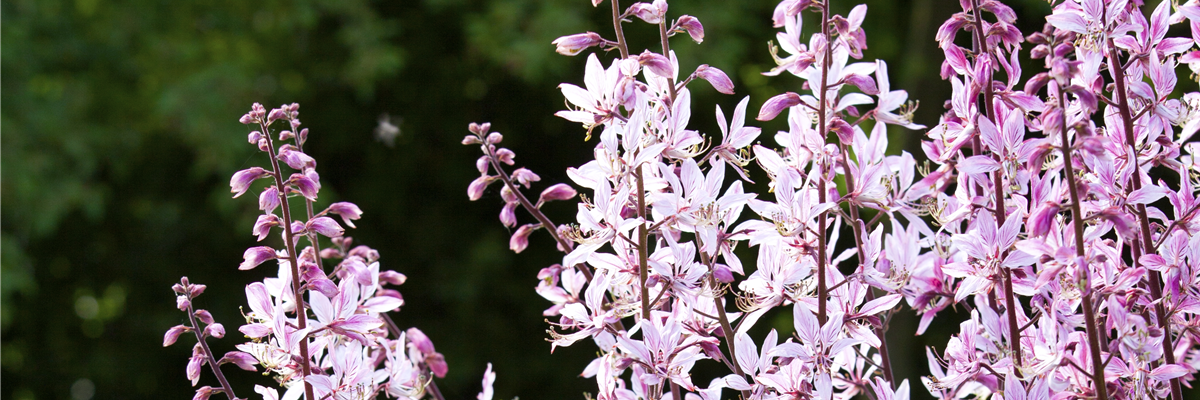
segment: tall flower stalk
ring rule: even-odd
[[[261,242],[279,227],[284,249],[262,245],[246,249],[239,270],[250,270],[274,259],[278,265],[277,275],[246,286],[245,291],[250,310],[239,330],[249,340],[217,361],[205,339],[224,337],[224,329],[206,310],[192,311],[192,300],[206,288],[184,280],[174,287],[180,309],[189,313],[191,324],[172,327],[164,337],[164,347],[173,344],[182,332],[193,331],[199,340],[186,373],[195,385],[200,381],[200,366],[209,364],[222,387],[216,389],[206,386],[197,389],[196,399],[206,399],[218,393],[237,399],[218,366],[232,362],[244,370],[257,371],[259,367],[286,391],[281,399],[363,399],[385,395],[391,398],[419,399],[429,395],[438,400],[444,400],[433,379],[444,377],[449,367],[428,337],[416,328],[401,330],[387,314],[405,304],[401,294],[385,285],[401,285],[407,280],[403,274],[380,269],[379,252],[367,246],[354,244],[341,225],[353,228],[363,211],[351,202],[334,202],[316,214],[313,209],[321,187],[315,160],[302,151],[309,129],[300,129],[298,104],[285,105],[269,111],[257,103],[239,121],[259,128],[250,133],[247,140],[270,158],[270,168],[252,167],[235,173],[230,184],[235,198],[247,193],[260,178],[270,180],[259,196],[260,215],[252,231]],[[295,221],[289,202],[294,197],[304,197],[307,219]],[[488,366],[479,400],[491,400],[494,375]],[[278,389],[257,384],[253,390],[268,400],[280,400]],[[318,236],[328,236],[330,245],[322,249]],[[299,248],[300,238],[307,237],[309,246]],[[208,325],[201,332],[196,320]],[[287,176],[284,166],[297,171]],[[325,264],[334,266],[327,274]],[[287,125],[282,129],[273,127],[282,123]]]
[[[558,240],[564,263],[541,270],[537,292],[552,301],[552,349],[592,337],[601,354],[583,374],[597,378],[600,399],[672,395],[717,398],[726,387],[749,399],[784,397],[848,398],[863,392],[873,398],[907,398],[908,382],[896,382],[887,352],[887,321],[903,299],[920,317],[920,335],[943,309],[962,306],[971,314],[942,350],[929,349],[931,376],[922,379],[927,391],[940,398],[999,395],[1009,398],[1114,398],[1180,397],[1180,386],[1198,369],[1196,340],[1185,328],[1194,317],[1189,308],[1200,239],[1195,239],[1196,167],[1184,144],[1200,127],[1200,93],[1173,100],[1175,66],[1185,63],[1200,71],[1200,54],[1192,38],[1165,38],[1168,25],[1200,16],[1200,5],[1162,3],[1147,21],[1136,2],[1094,0],[1056,0],[1045,30],[1025,36],[1016,27],[1016,12],[997,0],[966,0],[935,37],[946,55],[941,71],[954,90],[940,123],[927,130],[912,120],[916,105],[903,90],[892,90],[885,62],[848,62],[863,57],[865,6],[854,7],[845,17],[831,13],[832,2],[780,1],[771,20],[781,31],[770,48],[777,66],[764,74],[798,76],[806,92],[786,92],[766,100],[757,116],[764,122],[786,114],[789,129],[775,135],[776,148],[753,143],[760,131],[743,125],[748,98],[739,103],[730,122],[717,106],[721,138],[687,129],[691,103],[688,82],[702,77],[723,93],[733,93],[732,81],[705,64],[677,84],[678,66],[666,38],[684,31],[700,42],[704,30],[692,16],[668,20],[665,0],[622,7],[612,1],[615,41],[590,31],[554,40],[560,54],[577,55],[591,48],[620,51],[608,67],[589,54],[584,86],[560,85],[571,108],[555,115],[582,124],[588,138],[600,131],[594,159],[567,172],[583,191],[575,223],[551,227],[538,206],[524,206]],[[483,144],[480,174],[468,192],[474,200],[513,163],[510,149],[496,150],[485,125],[474,125],[464,144]],[[662,51],[630,52],[620,26],[634,17],[660,27]],[[886,155],[889,126],[926,131],[923,167],[912,154]],[[775,330],[760,341],[749,336],[750,327],[775,308],[791,308],[796,332],[781,344]],[[707,358],[727,367],[730,373],[704,387],[689,381],[691,365]],[[769,180],[773,201],[745,190],[755,163]],[[524,190],[505,177],[503,223],[515,227],[513,192]],[[1045,61],[1044,70],[1024,79],[1021,58],[1025,42],[1031,57]],[[821,13],[820,24],[806,38],[800,14],[808,9]],[[741,241],[759,250],[749,269],[733,250]],[[1180,174],[1178,190],[1149,178],[1168,170]],[[533,230],[522,227],[512,236],[513,249],[523,251]],[[732,290],[741,313],[730,313],[723,296]],[[839,248],[839,234],[853,234],[853,248]],[[555,184],[542,193],[567,193],[566,184]],[[955,39],[964,30],[970,37],[968,50]],[[727,168],[738,176],[726,183]],[[747,205],[757,215],[741,216]]]

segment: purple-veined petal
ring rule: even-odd
[[[1152,203],[1166,196],[1170,191],[1159,186],[1153,185],[1148,185],[1130,193],[1126,200],[1126,204],[1147,204]]]
[[[255,246],[247,249],[244,253],[244,260],[238,268],[240,270],[247,270],[252,269],[266,261],[276,259],[276,252],[273,248],[265,246]]]
[[[703,64],[697,68],[694,75],[708,82],[719,92],[725,94],[734,94],[734,85],[730,78],[721,70],[706,64]]]
[[[1166,365],[1163,365],[1151,371],[1150,376],[1153,379],[1163,382],[1185,375],[1187,373],[1187,369],[1177,364],[1170,364]]]
[[[253,366],[258,362],[253,356],[248,353],[237,351],[230,351],[224,355],[218,364],[228,363],[232,363],[244,370],[250,371],[254,371],[257,369]]]
[[[756,119],[760,121],[768,121],[773,119],[786,109],[801,103],[800,96],[793,92],[787,92],[773,97],[767,100],[762,106]]]
[[[235,198],[239,197],[247,191],[250,185],[256,180],[269,176],[269,172],[260,167],[254,167],[236,172],[232,177],[230,183],[232,193],[234,193],[233,197]]]
[[[335,221],[331,218],[327,217],[318,217],[308,222],[305,227],[308,230],[314,231],[327,237],[333,238],[342,237],[344,234],[344,229]]]
[[[982,155],[968,157],[959,163],[959,168],[962,173],[967,174],[978,174],[990,172],[1000,169],[1000,164],[994,160],[990,156]]]
[[[689,15],[683,15],[678,18],[676,25],[677,27],[686,31],[693,40],[697,43],[703,42],[704,36],[704,30],[703,26],[697,18]]]
[[[175,343],[180,335],[185,332],[191,329],[183,325],[178,325],[171,328],[166,332],[164,336],[163,347],[167,347]]]

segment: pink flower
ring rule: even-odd
[[[704,36],[704,30],[703,26],[697,18],[689,15],[681,15],[676,22],[676,29],[682,29],[687,32],[692,39],[697,43],[703,42]]]
[[[563,55],[572,56],[576,55],[588,48],[601,45],[606,41],[599,35],[593,32],[584,33],[560,37],[552,42],[556,47],[556,52]],[[465,139],[463,144],[467,144]]]
[[[256,267],[266,261],[276,259],[276,252],[273,248],[265,246],[249,247],[244,253],[244,260],[239,267],[239,270],[248,270]]]
[[[270,176],[269,172],[260,167],[254,167],[239,171],[233,175],[230,182],[231,192],[234,193],[234,198],[238,197],[245,193],[249,188],[250,184],[259,179]]]
[[[800,104],[801,100],[799,95],[793,92],[786,92],[786,93],[774,96],[767,100],[762,106],[756,119],[760,121],[769,121],[773,119],[784,110]]]
[[[339,216],[345,224],[351,228],[356,228],[352,221],[361,218],[362,210],[355,204],[348,202],[337,202],[330,205],[322,214],[335,214]]]
[[[708,66],[707,64],[703,64],[698,67],[694,73],[695,76],[709,82],[718,92],[726,94],[734,94],[734,85],[728,76],[722,71],[716,68]]]

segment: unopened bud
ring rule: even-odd
[[[276,259],[276,252],[273,248],[265,246],[249,247],[244,253],[244,260],[238,268],[240,270],[248,270],[256,267],[266,261]]]
[[[696,76],[708,82],[719,92],[725,94],[734,94],[734,86],[730,78],[721,70],[704,64],[698,67],[694,74]]]
[[[588,48],[602,44],[604,40],[599,34],[592,32],[583,33],[559,37],[551,43],[556,46],[556,52],[563,55],[572,56],[576,55]]]
[[[516,253],[519,253],[528,247],[528,241],[530,234],[541,225],[535,224],[527,224],[521,226],[512,236],[510,239],[510,249]]]
[[[653,73],[664,78],[673,78],[675,75],[673,66],[671,62],[666,56],[646,50],[636,58],[640,65],[648,69]]]
[[[780,114],[784,110],[801,103],[800,96],[793,92],[787,92],[768,99],[763,105],[756,119],[760,121],[770,121]]]
[[[183,325],[178,325],[171,328],[166,332],[164,336],[163,347],[167,347],[175,343],[180,335],[185,332],[191,329]]]
[[[701,43],[704,38],[704,28],[698,19],[689,15],[681,15],[676,23],[677,29],[681,29],[687,32],[692,39],[697,43]]]

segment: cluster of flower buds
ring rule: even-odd
[[[905,91],[891,89],[886,62],[849,62],[864,55],[866,6],[855,6],[845,17],[831,14],[828,1],[784,0],[777,5],[772,22],[782,29],[770,50],[778,66],[764,75],[794,74],[808,93],[787,92],[766,100],[757,117],[765,122],[786,113],[789,130],[775,134],[776,148],[753,144],[760,130],[744,126],[746,99],[737,106],[730,124],[718,106],[721,144],[687,127],[691,115],[688,83],[698,76],[724,94],[734,91],[728,77],[705,64],[683,81],[667,40],[674,32],[704,32],[692,16],[668,22],[666,2],[636,3],[624,11],[612,0],[616,41],[592,32],[561,37],[553,43],[561,54],[576,55],[591,47],[620,52],[607,69],[595,54],[588,55],[583,87],[565,83],[559,86],[572,108],[555,114],[601,134],[592,161],[567,171],[574,184],[591,193],[581,197],[574,224],[555,225],[526,199],[501,164],[514,165],[510,150],[496,148],[500,135],[474,123],[464,144],[482,144],[481,177],[470,185],[471,200],[478,200],[491,182],[504,181],[505,225],[518,225],[512,212],[519,204],[539,221],[513,234],[513,250],[525,249],[529,229],[548,228],[564,255],[562,263],[541,270],[536,292],[552,302],[550,337],[555,348],[591,338],[601,352],[583,375],[597,378],[599,399],[660,398],[719,399],[724,388],[740,391],[743,398],[908,399],[909,385],[894,379],[887,348],[887,322],[903,301],[920,316],[920,335],[943,309],[962,306],[971,315],[942,349],[928,349],[931,376],[921,380],[933,396],[950,399],[997,396],[1022,399],[1087,398],[1110,399],[1181,398],[1182,386],[1200,370],[1200,336],[1196,335],[1200,253],[1195,150],[1189,140],[1200,127],[1200,92],[1175,96],[1178,64],[1200,65],[1200,3],[1161,2],[1147,19],[1140,3],[1121,0],[1057,0],[1044,30],[1025,37],[1016,27],[1016,12],[997,0],[961,0],[963,8],[942,25],[935,38],[946,56],[940,71],[954,89],[946,111],[923,145],[926,166],[917,177],[917,158],[908,152],[888,156],[888,126],[921,130]],[[663,52],[630,53],[621,29],[631,16],[661,28]],[[773,309],[791,307],[796,333],[782,343],[775,331],[759,342],[747,331]],[[691,381],[692,365],[707,358],[725,365],[732,372],[702,387]],[[743,191],[751,159],[768,175],[774,201]],[[1020,51],[1026,42],[1045,69],[1022,82]],[[758,249],[755,261],[745,263],[732,251],[741,240]],[[820,12],[820,22],[803,41],[802,12]],[[1190,20],[1193,37],[1166,37],[1171,25]],[[725,299],[730,290],[741,313],[729,311]],[[725,166],[732,167],[741,179],[725,182]],[[740,212],[747,206],[757,215],[743,220]]]
[[[402,285],[407,278],[401,273],[380,269],[379,252],[365,245],[355,245],[341,224],[352,228],[363,212],[356,205],[346,202],[332,203],[321,212],[313,212],[320,186],[315,160],[302,150],[309,130],[300,128],[297,104],[285,105],[269,111],[257,103],[239,121],[258,128],[249,134],[249,142],[269,156],[270,167],[252,167],[235,173],[230,184],[234,198],[243,195],[259,178],[271,181],[258,197],[261,212],[252,231],[260,242],[279,229],[282,247],[258,246],[245,250],[239,270],[251,270],[266,262],[276,260],[277,274],[246,286],[245,292],[250,311],[243,314],[246,323],[237,330],[249,340],[218,361],[213,357],[205,338],[223,338],[225,330],[206,310],[192,311],[192,300],[204,290],[204,285],[189,284],[185,277],[175,288],[180,309],[189,313],[191,324],[172,327],[164,337],[164,345],[171,345],[183,332],[194,331],[199,341],[186,371],[194,386],[198,383],[202,366],[208,363],[223,387],[201,387],[196,394],[198,400],[223,392],[231,400],[237,398],[218,367],[229,362],[252,372],[260,368],[286,391],[282,396],[276,388],[257,385],[254,390],[266,400],[365,399],[383,394],[391,398],[420,399],[429,394],[442,400],[433,378],[443,378],[449,370],[444,357],[436,351],[431,340],[415,327],[402,332],[386,313],[398,310],[405,302],[399,292],[384,285]],[[294,216],[290,201],[302,198],[304,217]],[[489,399],[494,376],[489,369],[484,391]],[[206,325],[201,332],[196,320]],[[286,127],[272,130],[279,123]],[[284,166],[294,171],[289,175]]]
[[[215,394],[222,393],[232,393],[232,389],[220,371],[219,366],[228,363],[232,363],[243,369],[254,371],[253,360],[248,354],[236,351],[229,352],[219,360],[215,358],[206,340],[210,337],[220,339],[225,336],[225,327],[220,323],[215,322],[210,312],[206,310],[193,308],[193,300],[205,291],[207,285],[191,283],[187,277],[182,277],[180,282],[172,287],[177,296],[177,308],[188,314],[188,324],[183,324],[172,327],[164,334],[163,347],[172,346],[183,333],[193,332],[197,339],[185,373],[194,386],[198,384],[203,366],[210,365],[222,385],[221,389],[208,386],[199,387],[194,400],[204,400]]]

